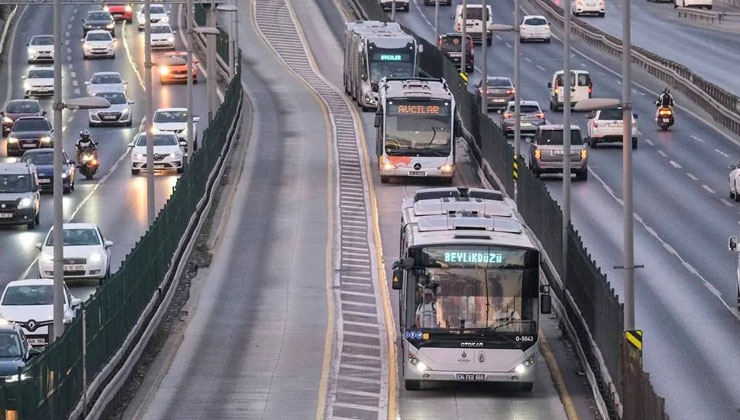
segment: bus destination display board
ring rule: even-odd
[[[384,53],[376,52],[378,53],[373,53],[371,57],[372,61],[376,62],[380,61],[381,62],[411,62],[411,55],[408,53]]]
[[[388,113],[392,115],[425,115],[438,116],[436,115],[446,116],[450,114],[450,107],[449,102],[442,102],[408,103],[388,102]]]

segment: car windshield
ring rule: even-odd
[[[546,25],[547,23],[546,19],[540,18],[529,18],[524,21],[524,24],[534,26],[539,26]]]
[[[31,178],[29,175],[17,174],[13,174],[9,175],[0,175],[0,193],[25,193],[31,191]]]
[[[29,70],[27,78],[32,79],[53,79],[54,77],[54,71],[51,69],[31,69],[33,70]]]
[[[21,159],[23,162],[27,162],[36,165],[53,165],[53,152],[28,152],[23,155]]]
[[[172,33],[172,28],[168,25],[158,25],[154,26],[151,26],[151,33]]]
[[[489,78],[488,81],[488,87],[491,88],[508,88],[512,87],[512,82],[507,78]]]
[[[8,113],[20,114],[23,113],[36,113],[40,112],[40,107],[38,102],[34,101],[13,101],[7,104],[6,111]]]
[[[63,232],[64,234],[63,246],[91,246],[100,245],[100,239],[95,229],[89,228],[83,228],[67,229],[65,228]],[[46,241],[46,246],[53,246],[53,231],[50,231]]]
[[[92,77],[91,84],[121,84],[122,82],[120,75],[116,74],[97,74]]]
[[[540,108],[538,106],[534,105],[522,105],[524,104],[520,105],[520,112],[523,114],[535,113],[540,112]],[[514,112],[515,110],[515,106],[513,105],[509,105],[508,110],[509,111]]]
[[[54,40],[53,36],[34,36],[31,40],[30,45],[53,45]]]
[[[164,7],[160,6],[151,5],[150,8],[150,14],[166,14],[166,10]],[[143,14],[143,10],[142,8],[142,12]]]
[[[87,20],[90,21],[100,21],[111,20],[111,15],[105,12],[88,12],[87,16]]]
[[[16,120],[13,126],[12,130],[13,132],[34,131],[49,131],[51,127],[50,126],[48,121],[44,119],[37,119],[20,119]]]
[[[172,134],[155,134],[153,140],[153,146],[173,146],[180,145],[176,136]],[[142,134],[138,136],[138,139],[136,145],[139,146],[146,146],[146,136]]]
[[[603,109],[599,114],[599,119],[602,120],[620,120],[620,122],[623,118],[623,111],[620,109]]]
[[[111,41],[112,37],[110,33],[106,31],[107,32],[98,32],[94,33],[92,32],[88,33],[87,38],[88,41]]]
[[[385,129],[385,150],[387,155],[394,156],[404,155],[409,156],[449,156],[451,149],[451,104],[446,101],[411,102],[395,100],[389,101],[386,106]]]
[[[542,130],[537,137],[537,145],[548,145],[552,146],[555,145],[563,145],[563,136],[564,130],[560,129],[553,130]],[[579,145],[583,144],[580,130],[576,129],[571,129],[571,145]]]
[[[21,286],[12,286],[7,288],[2,303],[3,306],[29,305],[53,305],[53,285],[23,285]]]
[[[155,114],[153,121],[157,123],[180,123],[187,122],[187,111],[160,111]]]
[[[22,354],[22,346],[18,335],[14,333],[0,333],[0,357],[20,357]]]
[[[127,99],[123,92],[102,92],[95,95],[106,99],[113,105],[120,104],[127,104]]]
[[[441,52],[460,52],[462,48],[461,43],[462,36],[450,35],[441,38]],[[470,40],[472,38],[466,37]]]

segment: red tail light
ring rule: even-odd
[[[598,128],[598,122],[596,121],[594,121],[594,127],[597,128]]]
[[[588,93],[591,94],[592,94],[592,87],[588,87]]]
[[[512,118],[514,117],[514,113],[510,111],[506,111],[504,114],[504,118]]]
[[[508,91],[507,89],[507,94],[512,95],[510,94],[515,94],[515,89],[509,89]]]
[[[541,119],[545,119],[545,115],[544,112],[539,112],[535,114],[535,117]]]

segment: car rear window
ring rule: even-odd
[[[541,130],[536,137],[536,143],[539,145],[563,145],[563,138],[564,130],[560,129],[549,129],[547,130]],[[571,130],[571,145],[579,145],[583,144],[581,136],[580,130]]]
[[[483,11],[482,7],[467,7],[467,12],[466,16],[467,20],[482,20],[483,12]]]
[[[488,87],[497,88],[501,88],[512,87],[512,82],[507,78],[489,78],[488,81]]]
[[[448,52],[461,51],[462,45],[461,47],[461,42],[462,36],[449,35],[451,36],[446,36],[441,38],[441,43],[440,47],[442,52]]]
[[[547,23],[546,19],[540,18],[530,18],[526,20],[523,23],[527,25],[538,26],[546,25]]]
[[[586,73],[579,73],[577,78],[578,82],[577,86],[592,86],[590,75]],[[563,75],[559,74],[556,79],[556,86],[563,86]],[[571,76],[571,85],[575,85],[575,78]]]
[[[623,116],[623,114],[622,110],[618,109],[604,109],[606,110],[602,110],[599,114],[599,119],[602,120],[622,120]]]
[[[521,113],[526,114],[539,112],[540,110],[541,109],[537,106],[533,105],[520,105],[520,109]],[[516,107],[512,104],[509,108],[510,111],[514,112]]]
[[[92,21],[99,21],[112,20],[112,16],[109,13],[105,12],[88,12],[87,16],[87,20]]]

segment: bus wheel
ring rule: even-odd
[[[380,179],[381,179],[381,183],[386,184],[390,182],[390,177],[388,176],[381,176]]]
[[[525,383],[520,383],[519,387],[520,391],[529,392],[531,392],[533,388],[533,382],[523,382]]]
[[[421,381],[419,380],[405,380],[404,383],[405,389],[411,391],[417,391],[421,389]]]

